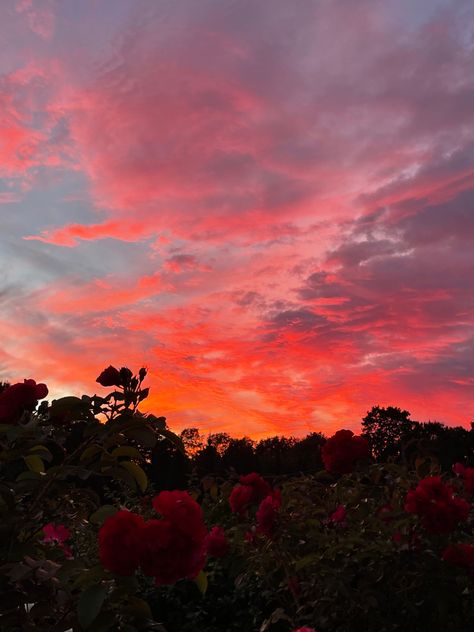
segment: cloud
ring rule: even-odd
[[[355,8],[345,1],[288,3],[282,1],[225,3],[214,0],[151,3],[120,1],[113,16],[76,9],[62,4],[22,2],[14,20],[25,22],[24,45],[34,62],[12,63],[0,81],[5,139],[0,148],[3,201],[18,200],[22,220],[11,220],[7,244],[15,244],[22,263],[15,279],[23,291],[6,301],[3,331],[13,322],[15,333],[0,361],[12,373],[48,371],[56,387],[95,388],[92,373],[110,363],[149,364],[152,395],[147,405],[169,416],[172,424],[256,435],[354,427],[371,404],[399,405],[418,417],[466,424],[472,411],[473,239],[474,108],[473,53],[470,38],[474,13],[468,2],[406,3],[363,0]],[[74,356],[74,378],[67,378],[67,354]]]
[[[17,12],[25,16],[29,27],[33,32],[45,40],[49,40],[53,35],[55,27],[55,5],[57,4],[55,0],[18,0],[15,7]]]
[[[114,239],[133,242],[150,237],[153,233],[150,228],[137,221],[132,221],[111,220],[98,224],[85,225],[76,223],[68,225],[58,229],[48,230],[42,231],[41,235],[27,235],[22,238],[26,240],[34,240],[59,246],[72,247],[77,246],[80,240],[91,241],[103,239]]]

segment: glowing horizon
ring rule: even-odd
[[[474,105],[473,48],[474,5],[464,0],[361,0],[356,7],[343,0],[289,2],[193,0],[121,0],[81,3],[70,0],[13,0],[0,4],[3,55],[0,64],[0,197],[2,257],[0,379],[46,381],[52,396],[104,392],[94,381],[105,366],[148,367],[151,392],[142,409],[166,416],[172,429],[197,426],[204,432],[228,431],[235,436],[302,435],[317,429],[329,435],[342,426],[355,430],[370,407],[394,405],[409,410],[414,420],[466,425],[474,419]]]

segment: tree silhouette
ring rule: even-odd
[[[194,427],[186,428],[181,431],[180,436],[187,455],[191,457],[204,448],[204,438],[201,434],[198,428]]]
[[[213,446],[221,456],[225,451],[229,445],[232,438],[228,433],[224,432],[210,433],[207,438],[207,445]]]
[[[4,382],[0,381],[0,393],[1,393],[5,390],[10,386],[10,383],[8,382]]]
[[[413,463],[417,456],[428,456],[435,457],[443,471],[450,471],[453,464],[458,462],[468,465],[474,464],[474,428],[468,430],[460,426],[450,427],[438,422],[429,421],[424,423],[417,423],[410,434],[410,440],[406,443],[405,450],[408,460]]]
[[[186,489],[188,485],[188,480],[191,470],[188,457],[174,444],[170,441],[164,439],[157,442],[151,453],[151,462],[145,466],[149,478],[155,485],[158,490]]]
[[[385,408],[378,406],[374,406],[367,414],[362,421],[363,436],[368,439],[374,458],[378,460],[385,460],[390,457],[400,457],[405,459],[404,448],[406,443],[412,435],[417,424],[413,421],[409,419],[410,413],[397,407],[389,406]]]
[[[225,451],[222,456],[223,467],[227,470],[234,470],[240,474],[246,474],[255,470],[256,466],[256,461],[254,447],[254,443],[249,437],[244,437],[239,439],[231,439]]]

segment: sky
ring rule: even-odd
[[[151,393],[142,410],[166,416],[172,429],[197,426],[204,432],[228,431],[235,436],[302,435],[315,430],[330,434],[341,427],[359,430],[361,417],[374,405],[408,408],[414,420],[466,425],[474,419],[474,2],[461,0],[87,0],[3,0],[0,7],[0,378],[12,382],[29,378],[49,384],[50,397],[107,391],[94,382],[106,365],[148,367]]]

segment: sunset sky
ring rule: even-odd
[[[372,405],[396,405],[410,410],[414,419],[467,425],[474,417],[474,3],[470,0],[2,0],[0,8],[0,378],[15,381],[31,378],[48,383],[51,397],[105,391],[94,380],[106,365],[148,366],[151,393],[144,409],[166,416],[173,430],[198,425],[203,432],[227,431],[236,436],[303,435],[313,430],[359,429],[360,419]]]

